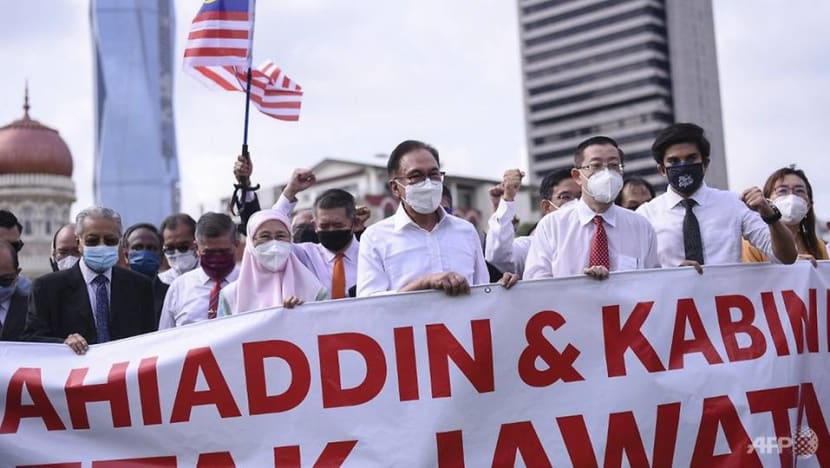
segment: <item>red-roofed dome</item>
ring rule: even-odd
[[[47,174],[71,177],[73,170],[73,159],[68,147],[57,131],[45,126],[29,117],[28,90],[27,90],[23,108],[24,112],[23,118],[15,121],[10,124],[0,128],[0,174]]]

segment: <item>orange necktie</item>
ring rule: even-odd
[[[344,253],[338,253],[335,258],[332,279],[332,287],[331,298],[335,299],[346,298],[346,284],[344,262],[343,263]]]

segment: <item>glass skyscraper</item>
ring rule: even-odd
[[[694,122],[704,127],[711,143],[711,161],[706,178],[709,185],[726,189],[727,183],[714,31],[711,0],[518,0],[527,138],[531,179],[537,182],[552,170],[572,167],[575,149],[580,141],[595,135],[607,135],[617,140],[626,154],[626,174],[644,177],[661,190],[666,186],[665,178],[659,175],[649,150],[657,131],[674,122]]]
[[[125,1],[121,0],[91,0],[90,9],[96,79],[94,196],[96,204],[112,208],[121,213],[125,226],[139,222],[148,222],[157,225],[168,215],[179,211],[179,176],[172,96],[173,88],[173,61],[175,22],[172,0]]]

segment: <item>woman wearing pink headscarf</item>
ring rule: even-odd
[[[328,292],[311,271],[306,268],[292,252],[291,235],[289,230],[290,222],[286,216],[274,210],[268,209],[255,213],[249,220],[247,226],[247,240],[238,279],[221,290],[218,316],[237,314],[272,307],[291,308],[304,302],[324,300],[328,298]]]

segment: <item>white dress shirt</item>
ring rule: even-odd
[[[159,323],[159,329],[171,328],[208,319],[208,310],[211,291],[215,283],[204,271],[200,266],[183,274],[173,281],[166,294]],[[233,270],[222,282],[222,287],[236,280],[239,274],[239,267],[235,265]]]
[[[527,236],[516,237],[512,222],[515,215],[515,202],[501,199],[496,210],[488,221],[488,229],[485,244],[485,259],[497,268],[503,272],[511,272],[522,275],[524,270],[526,258],[531,244],[531,238]]]
[[[294,253],[305,266],[314,273],[318,280],[330,291],[332,290],[332,277],[336,253],[330,251],[321,244],[309,242],[291,244]],[[359,243],[354,236],[344,252],[343,264],[346,277],[346,291],[347,295],[350,288],[356,284]],[[279,198],[272,208],[290,218],[292,212],[296,202],[292,202],[281,194]]]
[[[727,191],[711,188],[704,183],[691,197],[698,204],[692,208],[700,227],[703,251],[704,265],[741,263],[742,245],[742,237],[746,238],[751,244],[766,255],[773,262],[780,263],[773,255],[769,226],[763,221],[758,213],[750,210],[737,194]],[[686,209],[681,203],[684,198],[669,188],[667,192],[640,206],[636,211],[650,221],[658,236],[660,264],[664,267],[675,267],[685,260],[683,225]]]
[[[6,322],[6,321],[10,307],[10,303],[13,296],[12,294],[7,300],[0,302],[0,333],[2,330],[2,328]]]
[[[368,227],[363,234],[359,253],[357,283],[357,296],[365,296],[390,291],[396,291],[418,278],[428,274],[452,271],[465,277],[470,285],[489,283],[489,275],[484,258],[478,233],[473,224],[454,216],[448,215],[439,207],[440,219],[432,231],[424,230],[411,219],[401,204],[394,215]]]
[[[589,262],[591,246],[596,228],[593,219],[597,215],[581,198],[569,208],[559,210],[544,217],[538,224],[533,236],[526,263],[524,278],[529,279],[582,275]],[[646,219],[628,210],[612,204],[605,212],[599,214],[603,219],[603,225],[607,235],[610,264],[610,272],[659,267],[657,252],[657,238],[654,230]]]
[[[82,258],[79,262],[81,272],[86,285],[90,301],[92,315],[95,322],[97,325],[97,319],[95,314],[97,303],[97,286],[93,284],[94,279],[102,273],[107,278],[107,282],[105,284],[108,300],[111,296],[112,267],[101,273],[96,272],[87,266]]]

